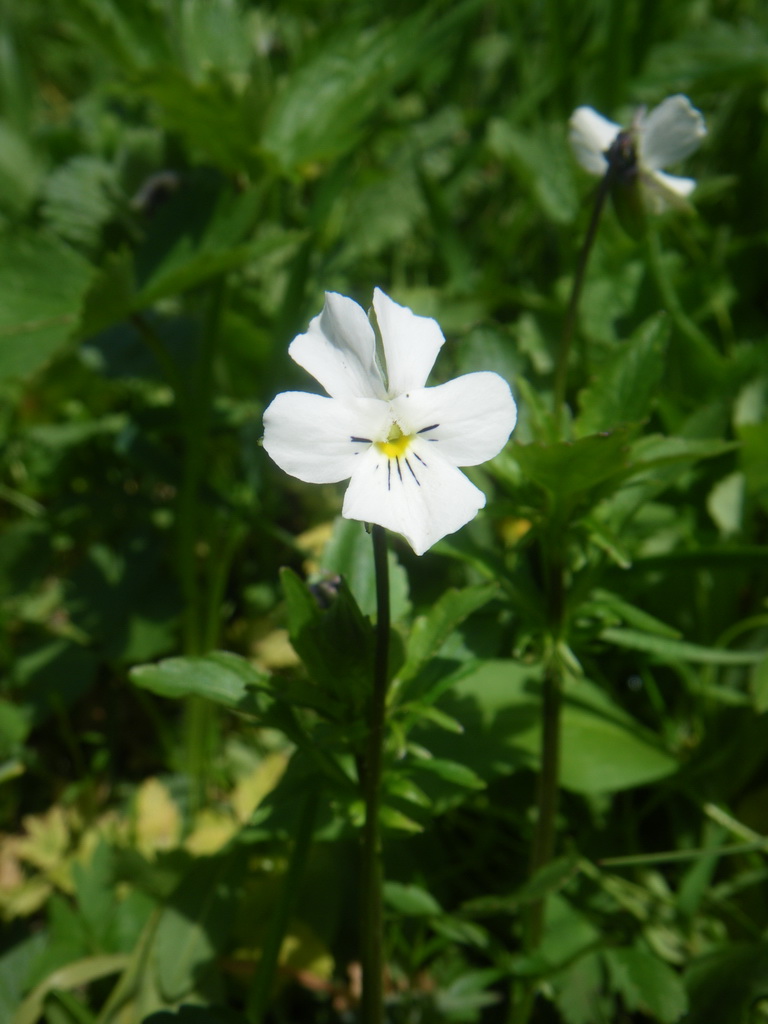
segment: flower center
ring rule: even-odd
[[[388,435],[386,441],[375,442],[377,448],[381,452],[388,458],[397,458],[403,455],[408,450],[411,440],[411,435],[405,435],[397,424],[393,423]]]

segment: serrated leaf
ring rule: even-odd
[[[323,551],[320,570],[343,576],[363,615],[374,616],[377,610],[375,569],[372,540],[360,522],[339,516],[334,523],[332,533]],[[400,564],[394,551],[387,551],[390,591],[390,612],[393,623],[405,617],[410,609],[408,577],[404,567]]]
[[[552,125],[546,124],[534,130],[522,131],[511,126],[507,121],[497,118],[491,121],[488,128],[488,145],[494,154],[508,162],[547,217],[556,223],[567,224],[573,222],[578,209],[578,196],[574,181],[572,159],[567,147],[563,145],[562,128],[560,124]]]
[[[475,586],[467,587],[460,590],[452,589],[445,592],[425,615],[418,617],[413,624],[409,638],[405,663],[398,675],[401,681],[406,681],[414,676],[425,663],[436,654],[454,631],[473,613],[489,602],[498,592],[498,587],[494,584],[483,584]]]
[[[43,215],[58,235],[73,244],[92,246],[97,242],[102,228],[115,209],[117,192],[117,176],[114,167],[98,157],[88,154],[79,154],[60,166],[47,179],[43,199]]]
[[[685,1013],[688,1007],[688,1001],[684,986],[678,975],[669,966],[652,954],[641,948],[625,948],[621,949],[607,949],[604,954],[614,987],[620,992],[629,1011],[641,1011],[663,1024],[675,1024]]]
[[[583,437],[573,442],[559,442],[547,445],[540,444],[514,445],[512,452],[524,476],[543,487],[558,499],[572,499],[625,470],[629,447],[627,431],[616,431],[610,434]]]
[[[246,855],[245,851],[237,849],[229,853],[195,860],[162,912],[153,941],[150,955],[159,989],[168,1002],[174,1003],[195,992],[201,971],[215,969],[215,952],[222,948],[225,937],[233,926],[232,908],[236,887],[231,882],[238,878],[237,866]]]
[[[292,645],[300,656],[313,680],[323,692],[338,701],[347,714],[353,715],[362,708],[372,685],[375,638],[371,624],[362,614],[343,578],[331,598],[323,597],[323,608],[309,586],[290,570],[284,569],[280,574],[288,612],[288,624]]]
[[[607,364],[603,366],[593,383],[581,392],[579,398],[580,414],[573,426],[578,437],[614,429],[623,424],[639,422],[646,418],[664,371],[664,354],[670,331],[668,317],[658,314],[641,327],[629,341],[623,344]]]
[[[423,17],[418,13],[414,16],[398,19],[394,24],[382,24],[375,28],[335,34],[303,67],[298,68],[284,82],[267,113],[261,142],[263,149],[283,172],[294,173],[312,164],[335,159],[354,148],[360,140],[366,122],[376,108],[384,102],[393,86],[412,71],[416,61],[425,59],[423,49],[427,42]]]
[[[5,238],[0,246],[0,380],[8,378],[25,378],[41,368],[69,339],[77,326],[81,303],[91,280],[92,268],[81,256],[54,237],[41,234]]]

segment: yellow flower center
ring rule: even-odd
[[[408,449],[411,439],[411,435],[404,435],[399,426],[395,422],[390,430],[386,441],[375,442],[377,448],[381,452],[388,458],[397,458],[403,455]]]

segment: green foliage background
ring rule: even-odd
[[[0,958],[0,1017],[16,1024],[224,1024],[242,1017],[286,877],[292,890],[277,984],[268,990],[265,1021],[349,1021],[355,1002],[355,839],[361,812],[354,774],[373,600],[371,556],[361,525],[337,522],[340,489],[307,487],[284,477],[260,450],[261,412],[277,391],[313,385],[287,357],[287,344],[321,308],[324,289],[369,303],[373,285],[440,323],[447,336],[437,375],[492,368],[510,380],[522,416],[511,444],[492,464],[470,473],[490,497],[484,515],[419,560],[397,542],[391,557],[396,666],[385,796],[390,1020],[514,1022],[516,994],[533,979],[543,984],[532,1020],[582,1024],[640,1021],[739,1024],[768,1016],[766,840],[768,829],[768,459],[765,255],[768,227],[768,9],[758,0],[549,0],[400,3],[215,0],[6,0],[0,6],[0,811],[0,909],[6,922]],[[567,118],[586,103],[618,121],[681,91],[705,114],[710,135],[684,170],[698,179],[694,211],[667,213],[643,245],[607,209],[587,271],[563,438],[552,415],[552,382],[568,295],[595,188],[568,152]],[[528,868],[544,665],[555,656],[566,676],[558,860],[531,879]],[[545,552],[564,565],[569,591],[556,651]],[[354,597],[324,608],[303,584],[341,573]],[[524,908],[547,894],[545,937],[534,951],[525,945]],[[291,874],[301,835],[307,839],[301,876]]]

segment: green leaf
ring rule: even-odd
[[[321,563],[321,571],[343,576],[363,615],[375,616],[377,610],[375,573],[372,540],[360,522],[339,517],[335,521],[332,534],[323,552]],[[408,578],[404,567],[400,564],[394,551],[388,550],[388,564],[390,587],[390,612],[393,623],[405,617],[410,609]]]
[[[21,1004],[23,995],[29,989],[30,971],[49,939],[48,935],[41,930],[11,946],[0,955],[0,1020],[13,1021],[15,1013]]]
[[[662,313],[648,320],[627,343],[622,344],[606,365],[601,368],[596,378],[579,396],[580,414],[573,426],[578,437],[614,429],[623,424],[640,422],[647,417],[664,372],[664,354],[670,331],[669,319]]]
[[[612,613],[618,616],[625,622],[645,633],[654,634],[672,639],[680,639],[680,633],[654,616],[630,603],[614,593],[600,589],[593,592],[593,601],[600,611]]]
[[[512,127],[507,121],[497,118],[490,121],[488,128],[488,146],[493,153],[507,162],[537,203],[546,217],[558,224],[570,224],[574,219],[578,209],[578,196],[574,181],[572,156],[564,143],[562,126],[546,124],[537,129],[524,132]]]
[[[337,700],[350,716],[357,716],[372,686],[375,639],[372,625],[363,615],[343,579],[327,607],[322,607],[310,588],[291,570],[285,569],[280,573],[287,607],[289,632],[292,644],[304,663],[310,676],[321,689]]]
[[[160,917],[150,953],[159,990],[168,1001],[174,1003],[197,991],[201,982],[200,973],[218,970],[215,959],[233,925],[233,907],[240,874],[248,851],[236,848],[230,852],[215,857],[199,858],[193,862],[182,881],[170,898]]]
[[[552,981],[555,986],[555,1001],[566,1024],[591,1024],[611,1020],[613,999],[606,991],[605,980],[601,953],[593,951],[579,957]]]
[[[280,169],[291,174],[307,169],[309,165],[336,159],[357,146],[374,111],[386,101],[395,85],[412,71],[418,62],[425,59],[424,49],[429,41],[423,16],[419,14],[367,29],[356,28],[327,38],[324,46],[305,64],[284,80],[266,116],[261,144],[265,152]]]
[[[414,769],[436,775],[440,778],[455,785],[470,789],[484,789],[486,785],[485,781],[475,772],[464,764],[454,761],[438,758],[414,758],[408,765]]]
[[[45,1016],[46,1024],[95,1024],[96,1016],[83,1003],[81,999],[64,990],[54,990],[48,994],[45,1007]]]
[[[627,649],[645,652],[653,655],[663,662],[686,662],[696,664],[729,665],[750,665],[758,663],[765,657],[765,651],[733,651],[703,646],[672,638],[628,628],[610,627],[601,632],[600,637],[605,641]]]
[[[164,659],[155,664],[137,666],[130,670],[130,678],[136,685],[162,696],[180,699],[192,696],[202,697],[229,708],[235,708],[242,705],[250,688],[266,686],[268,678],[243,658],[230,652],[221,651],[198,657],[179,657]]]
[[[567,856],[556,859],[537,871],[530,880],[509,895],[495,895],[483,896],[469,900],[463,906],[464,911],[470,914],[482,916],[504,913],[518,915],[521,906],[531,903],[562,889],[579,871],[579,860],[577,856]]]
[[[404,884],[393,881],[386,881],[384,885],[384,898],[386,903],[397,912],[405,916],[436,916],[443,913],[441,906],[437,901],[428,891],[414,884]]]
[[[435,656],[451,635],[471,614],[482,607],[498,594],[497,584],[481,584],[474,586],[466,587],[460,590],[454,589],[447,590],[428,611],[425,615],[419,617],[414,621],[408,641],[405,664],[397,675],[402,683],[412,678],[431,658]]]
[[[8,378],[26,378],[38,370],[69,340],[77,325],[81,303],[91,279],[92,268],[82,257],[53,236],[40,233],[36,235],[6,237],[0,246],[0,380]]]
[[[663,1024],[675,1024],[688,1010],[688,1001],[685,989],[679,977],[668,965],[646,950],[639,948],[606,949],[604,954],[613,986],[619,991],[629,1012],[641,1011]],[[714,1015],[711,1020],[722,1019]]]
[[[540,670],[511,661],[501,660],[477,663],[445,692],[438,705],[466,726],[462,737],[423,727],[419,739],[435,756],[463,763],[486,781],[524,766],[536,765],[540,750]],[[565,692],[562,714],[561,778],[563,787],[574,792],[589,794],[613,792],[654,781],[675,772],[677,761],[659,745],[658,740],[608,699],[599,689],[586,680],[580,680]]]
[[[87,925],[97,948],[108,948],[107,937],[115,911],[114,879],[111,849],[102,838],[96,845],[87,864],[77,862],[73,863],[72,872],[79,911]]]
[[[19,751],[32,727],[32,717],[30,708],[16,705],[0,697],[0,759],[8,758]]]
[[[42,175],[41,163],[26,138],[9,124],[0,121],[0,209],[23,216],[35,200],[36,194]]]
[[[768,943],[734,943],[695,959],[686,970],[685,981],[690,1001],[690,1011],[685,1024],[743,1024],[748,1018],[749,1008],[759,999],[768,997]]]
[[[398,810],[390,806],[385,806],[381,808],[380,819],[383,826],[394,830],[412,833],[419,833],[424,830],[423,826]]]
[[[66,991],[79,989],[93,981],[108,977],[123,970],[129,961],[128,954],[117,954],[90,957],[72,962],[52,972],[30,993],[19,1008],[13,1020],[13,1024],[36,1024],[43,1014],[45,1002],[50,992],[58,989]]]
[[[449,1021],[473,1021],[478,1019],[478,1011],[485,1007],[499,1002],[499,994],[489,989],[507,973],[492,967],[462,972],[459,977],[438,989],[435,995],[435,1006],[440,1018]]]
[[[716,457],[725,454],[738,448],[738,442],[705,438],[669,437],[656,434],[648,434],[635,441],[632,445],[632,456],[631,461],[634,472],[641,472],[647,470],[657,471],[659,467],[668,466],[673,472],[680,463],[697,461],[703,459]]]
[[[76,245],[93,246],[98,242],[101,229],[116,209],[117,177],[115,169],[101,158],[88,154],[79,154],[57,168],[48,178],[45,187],[43,201],[43,215],[57,235]]]
[[[583,494],[624,470],[627,464],[628,446],[628,436],[626,431],[616,431],[609,434],[581,438],[573,442],[560,442],[548,445],[539,444],[515,445],[512,452],[524,475],[559,499],[568,499]]]

